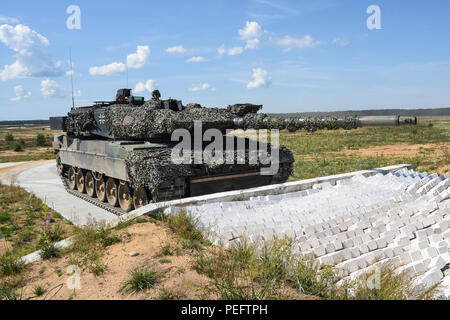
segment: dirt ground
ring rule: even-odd
[[[80,278],[80,289],[74,290],[68,288],[68,282],[72,279],[70,274],[67,274],[69,256],[38,262],[27,267],[26,274],[27,279],[23,294],[26,297],[32,297],[35,286],[41,286],[48,291],[42,296],[34,299],[59,300],[73,299],[80,300],[131,300],[160,299],[162,290],[170,292],[173,299],[216,299],[217,295],[211,290],[210,279],[203,275],[199,274],[191,268],[193,256],[197,251],[192,249],[183,249],[176,255],[162,257],[158,255],[162,247],[170,243],[173,247],[181,245],[178,239],[171,231],[164,227],[151,222],[133,225],[123,230],[123,241],[109,247],[104,255],[104,261],[108,268],[103,275],[97,277],[87,272],[81,271]],[[144,293],[125,295],[118,292],[123,282],[129,278],[129,271],[135,268],[149,266],[161,274],[161,279],[155,287]],[[282,297],[301,300],[318,298],[297,293],[294,289],[286,288],[282,291]],[[138,253],[138,256],[131,256],[130,253]]]
[[[449,160],[438,165],[435,171],[442,173],[449,172],[450,170],[450,143],[443,143],[439,144],[417,144],[413,145],[407,144],[400,144],[367,148],[366,149],[352,150],[346,150],[343,152],[345,155],[365,157],[378,156],[383,156],[392,158],[411,157],[433,155],[433,157],[440,157],[443,159],[449,159]]]
[[[431,151],[437,150],[445,145],[450,150],[450,143],[437,145],[438,144],[413,144],[415,145],[407,144],[399,144],[383,146],[374,147],[362,149],[354,150],[346,150],[341,153],[348,155],[357,155],[366,157],[379,155],[392,156],[413,157],[421,154],[425,154]]]
[[[162,246],[169,243],[175,246],[176,242],[162,226],[158,226],[152,223],[143,223],[130,226],[124,233],[124,240],[108,248],[104,256],[104,261],[108,268],[103,275],[97,277],[85,271],[81,271],[80,278],[80,289],[71,291],[66,284],[70,277],[67,273],[69,256],[38,262],[31,265],[27,271],[28,280],[25,289],[25,296],[32,296],[33,288],[40,285],[49,291],[40,299],[64,300],[69,299],[139,299],[156,299],[163,288],[168,289],[177,299],[201,299],[209,280],[207,278],[190,269],[190,257],[189,252],[182,252],[184,254],[165,257],[171,263],[160,263],[161,257],[156,257]],[[135,295],[123,295],[118,292],[123,282],[128,279],[129,271],[137,267],[150,266],[163,276],[154,289]],[[138,256],[131,256],[130,253],[138,253]],[[56,270],[61,270],[60,277]]]

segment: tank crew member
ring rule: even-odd
[[[160,101],[161,94],[160,94],[159,90],[154,90],[152,93],[152,100],[159,101]]]
[[[147,102],[147,106],[151,108],[152,109],[164,109],[164,106],[163,101],[160,100],[161,95],[159,91],[160,90],[154,90],[152,93],[152,98]]]

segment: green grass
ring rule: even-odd
[[[23,293],[19,291],[19,288],[17,288],[21,285],[8,280],[0,280],[0,300],[22,300],[23,296]]]
[[[405,270],[398,272],[396,268],[390,263],[384,263],[379,269],[377,275],[375,270],[369,272],[365,274],[359,279],[354,280],[349,286],[353,288],[354,294],[353,299],[360,300],[407,300],[409,299],[424,300],[432,299],[440,294],[440,288],[436,286],[426,289],[417,287],[414,285],[415,277],[411,277],[409,272]],[[379,277],[379,286],[367,287],[367,280],[374,276]]]
[[[47,290],[43,287],[39,285],[37,286],[35,286],[33,290],[33,295],[34,293],[35,297],[39,297],[43,296],[43,295],[46,291]]]
[[[169,228],[182,239],[186,240],[185,245],[193,248],[197,248],[202,245],[209,245],[209,242],[205,238],[203,233],[197,228],[198,222],[193,216],[183,210],[177,214],[164,216],[162,219],[167,222]]]
[[[22,256],[40,249],[44,246],[54,243],[70,235],[72,228],[69,222],[65,220],[62,216],[48,207],[38,198],[19,187],[15,186],[0,185],[0,237],[3,237],[6,241],[7,250],[14,256]]]
[[[164,264],[168,264],[172,262],[171,260],[167,258],[162,258],[164,259],[160,259],[159,262],[159,263]]]
[[[129,275],[129,279],[124,282],[119,290],[120,293],[125,294],[135,294],[140,292],[144,292],[154,287],[158,281],[160,275],[155,271],[151,269],[146,267],[137,268],[130,271]]]
[[[164,257],[168,256],[179,255],[180,253],[180,247],[179,247],[168,242],[162,245],[155,257]]]
[[[165,288],[162,288],[160,291],[159,296],[158,294],[157,300],[174,300],[174,294],[169,290]]]
[[[0,257],[0,275],[1,277],[12,276],[20,274],[25,269],[25,265],[23,261],[21,261],[19,257],[15,256],[9,252]]]
[[[41,249],[40,255],[42,259],[47,260],[45,259],[50,259],[56,257],[58,257],[59,253],[58,249],[53,245],[55,244],[48,243],[44,245],[43,245]]]
[[[446,142],[450,142],[450,137],[448,134],[450,129],[450,125],[446,124],[442,124],[430,127],[425,123],[420,123],[416,126],[382,127],[369,127],[346,131],[342,130],[331,131],[327,130],[320,130],[313,134],[289,134],[283,131],[280,137],[280,144],[286,145],[289,148],[297,155],[308,155],[327,152],[338,152],[346,149],[355,150],[371,147],[398,144],[425,144]]]
[[[48,127],[36,126],[24,126],[20,127],[14,126],[10,127],[0,126],[0,163],[4,162],[27,161],[45,159],[54,159],[55,157],[53,150],[51,148],[51,142],[53,139],[54,134],[60,133],[57,131],[51,131]],[[15,149],[15,154],[2,154],[2,151],[12,151]]]
[[[450,152],[449,148],[450,138],[450,125],[436,120],[431,127],[428,122],[419,122],[418,126],[383,127],[361,128],[348,131],[340,130],[334,131],[320,130],[312,134],[301,133],[291,134],[282,130],[280,137],[280,143],[292,150],[295,160],[293,173],[289,180],[305,179],[360,170],[371,169],[377,167],[405,163],[413,164],[420,170],[434,172],[446,167],[450,162]],[[392,145],[397,144],[436,144],[441,146],[430,148],[424,148],[415,155],[409,156],[365,156],[357,154],[344,154],[345,150],[358,150],[372,147]],[[441,174],[448,172],[446,168]]]
[[[102,258],[106,248],[116,243],[121,242],[121,236],[116,233],[117,231],[110,228],[106,223],[97,223],[93,221],[81,228],[75,228],[72,244],[69,250],[70,255],[69,259],[69,263],[80,267],[97,276],[105,272],[107,267]]]

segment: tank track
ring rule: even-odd
[[[88,194],[82,193],[77,190],[72,190],[69,186],[68,178],[63,175],[65,174],[59,174],[65,189],[68,193],[73,195],[96,206],[108,211],[118,216],[120,216],[126,213],[126,212],[121,209],[117,207],[114,207],[105,202],[100,201],[99,199],[90,197]]]
[[[124,211],[119,207],[114,207],[105,202],[100,201],[99,199],[90,197],[88,194],[79,192],[78,190],[72,190],[69,185],[68,177],[65,177],[62,171],[59,175],[65,189],[68,193],[77,197],[94,205],[110,212],[118,216],[128,213]],[[292,171],[293,164],[289,162],[280,163],[279,174],[278,174],[272,178],[272,184],[277,184],[285,182],[289,177]]]

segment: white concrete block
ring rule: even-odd
[[[425,258],[433,258],[438,256],[439,255],[439,251],[434,247],[427,247],[423,252],[424,259]]]
[[[439,269],[443,269],[446,265],[447,264],[443,257],[438,256],[433,258],[432,258],[430,262],[428,267],[432,269],[436,269],[435,268]]]
[[[314,253],[316,257],[320,257],[326,254],[326,250],[324,246],[317,246],[312,248],[313,252]]]
[[[424,274],[422,278],[420,279],[419,283],[420,283],[426,286],[425,287],[429,288],[439,283],[439,281],[443,278],[443,274],[440,269],[432,269]]]

